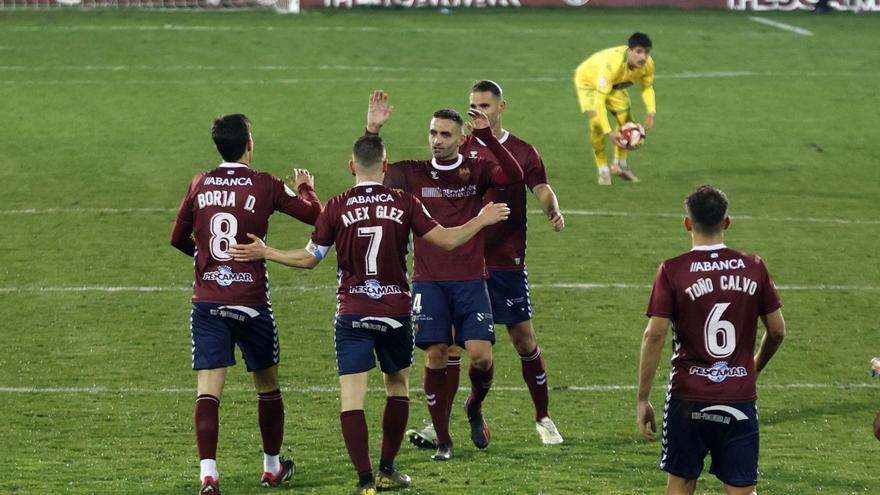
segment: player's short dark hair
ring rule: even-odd
[[[381,165],[385,156],[385,149],[383,141],[378,135],[365,135],[358,138],[355,142],[352,149],[353,160],[358,168],[372,168],[377,165]]]
[[[628,48],[633,49],[640,46],[648,50],[652,50],[652,42],[650,38],[647,34],[639,32],[634,32],[630,37],[628,41]]]
[[[688,214],[694,225],[694,229],[701,233],[710,234],[715,234],[722,231],[725,218],[727,214],[728,204],[728,200],[724,192],[714,186],[708,185],[701,185],[694,190],[686,199],[685,203]]]
[[[433,117],[441,119],[451,120],[455,122],[460,126],[464,126],[464,121],[461,115],[456,111],[452,109],[441,109],[434,112]]]
[[[215,119],[213,123],[212,132],[212,137],[218,151],[225,161],[232,162],[239,159],[244,155],[250,136],[250,121],[244,114],[226,114]]]
[[[495,97],[500,97],[503,95],[503,91],[499,84],[494,81],[490,80],[479,80],[474,83],[471,89],[471,93],[480,92],[488,92],[492,93]]]

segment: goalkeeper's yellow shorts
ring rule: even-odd
[[[628,93],[625,89],[613,90],[607,96],[601,93],[591,86],[577,86],[576,90],[581,109],[583,113],[590,112],[597,112],[598,98],[604,98],[606,108],[613,113],[629,112],[630,108],[630,99]]]

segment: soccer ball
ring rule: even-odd
[[[621,126],[620,131],[621,136],[627,144],[627,149],[634,150],[639,148],[644,143],[646,136],[646,132],[644,128],[641,124],[634,122],[627,122]]]

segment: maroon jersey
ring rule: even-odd
[[[390,164],[385,177],[385,185],[409,192],[420,199],[435,220],[445,227],[453,227],[462,225],[477,215],[482,207],[482,195],[492,186],[491,169],[496,166],[494,162],[478,158],[465,158],[459,154],[457,160],[449,164],[440,163],[433,159],[429,161],[403,161]],[[420,238],[414,240],[415,251],[413,274],[413,280],[420,281],[465,280],[484,279],[488,277],[484,259],[484,239],[482,232],[461,246],[451,251],[447,251],[435,246]]]
[[[512,212],[507,220],[483,229],[485,239],[485,260],[488,269],[494,271],[519,271],[525,269],[527,218],[527,202],[526,185],[530,191],[536,186],[548,182],[545,166],[537,150],[530,144],[503,130],[502,136],[498,139],[523,168],[524,180],[513,185],[490,188],[483,197],[484,202],[506,203]],[[468,140],[460,150],[464,157],[494,159],[492,152],[481,139],[469,135]]]
[[[712,246],[699,246],[689,252],[660,264],[646,315],[671,319],[673,326],[673,350],[670,394],[673,398],[704,402],[738,403],[756,400],[756,378],[753,358],[759,317],[779,309],[782,305],[767,269],[759,257],[739,252],[720,244]]]
[[[438,226],[418,199],[411,194],[394,190],[373,182],[362,182],[350,190],[331,199],[317,220],[308,251],[322,259],[331,245],[336,244],[339,284],[337,313],[341,315],[406,316],[411,314],[410,293],[406,270],[406,256],[410,230],[420,237]]]
[[[268,218],[277,210],[310,224],[314,223],[321,209],[320,201],[312,188],[306,184],[299,187],[299,198],[277,178],[267,173],[255,171],[241,163],[224,163],[213,170],[197,175],[192,181],[179,209],[170,242],[183,252],[194,256],[195,280],[192,301],[198,302],[225,304],[259,305],[268,303],[268,283],[265,263],[246,263],[234,261],[226,252],[232,243],[250,243],[247,232],[265,239],[268,228]]]
[[[511,184],[522,180],[522,168],[513,156],[496,139],[489,128],[474,129],[473,134],[483,140],[492,151],[495,161],[478,158],[467,158],[458,153],[457,158],[446,163],[433,159],[429,161],[401,161],[389,165],[384,181],[386,186],[407,191],[419,198],[434,218],[445,227],[453,227],[462,225],[478,214],[482,206],[482,196],[490,187]],[[446,281],[483,279],[488,278],[484,257],[484,236],[481,232],[465,244],[451,251],[445,251],[418,237],[415,241],[415,251],[413,281]]]

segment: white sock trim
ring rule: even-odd
[[[217,468],[216,459],[201,459],[200,462],[200,479],[203,480],[208,476],[212,477],[216,480],[219,480],[219,473]]]
[[[268,472],[272,474],[277,474],[281,470],[280,457],[279,455],[269,455],[264,453],[264,472]]]

